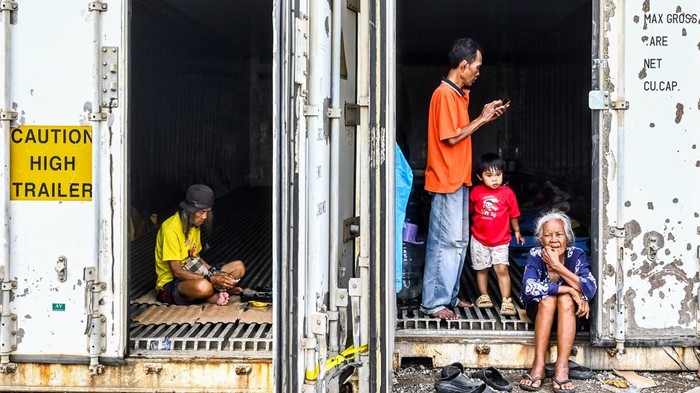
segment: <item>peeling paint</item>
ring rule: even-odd
[[[638,255],[636,253],[632,253],[631,255],[630,253],[630,260],[633,262],[637,260],[638,259]]]
[[[654,210],[654,206],[653,202],[648,202],[647,204],[647,208],[650,210]]]
[[[679,200],[678,198],[674,198],[673,201],[674,204],[676,204],[680,201]]]
[[[651,122],[653,123],[650,123],[650,128],[655,128],[655,123]]]
[[[670,241],[675,241],[675,237],[672,232],[671,234],[670,231],[667,236],[667,240]]]
[[[684,105],[680,103],[677,103],[676,106],[676,110],[675,123],[678,124],[681,122],[684,112]]]
[[[682,35],[683,37],[687,36],[687,32],[686,28],[682,28]]]
[[[650,10],[650,4],[649,0],[644,0],[642,4],[642,10],[644,13],[648,13]]]
[[[689,243],[687,243],[686,248],[687,251],[690,251],[692,249],[692,245]]]
[[[643,68],[638,74],[639,79],[645,79],[647,76],[646,68]]]
[[[632,220],[624,225],[625,231],[624,247],[632,250],[632,240],[641,234],[641,228],[639,224],[636,220]]]
[[[652,297],[654,291],[662,289],[667,283],[666,277],[672,277],[682,285],[685,295],[678,310],[678,323],[681,325],[687,324],[694,321],[694,308],[693,304],[695,296],[694,289],[695,284],[700,282],[700,272],[696,272],[693,278],[688,277],[686,272],[680,267],[684,264],[679,260],[675,260],[656,271],[652,270],[645,271],[640,274],[640,278],[648,282],[650,286],[648,293]]]

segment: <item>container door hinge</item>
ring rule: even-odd
[[[0,2],[0,11],[4,11],[17,12],[18,10],[18,5],[16,2],[5,0],[1,1]]]
[[[100,85],[101,101],[100,106],[111,111],[112,108],[116,108],[119,104],[118,97],[119,79],[118,52],[118,48],[113,46],[106,46],[101,48],[100,63]]]
[[[107,3],[99,2],[95,1],[97,2],[92,2],[88,3],[88,11],[93,12],[91,11],[101,12],[105,12],[109,9]]]
[[[626,235],[626,230],[625,228],[621,228],[610,226],[608,228],[610,234],[615,237],[618,238],[624,238]]]
[[[610,92],[601,90],[594,90],[589,92],[589,108],[593,110],[606,110],[610,109],[617,110],[625,110],[629,109],[629,101],[623,100],[612,101],[610,97]]]
[[[359,106],[353,103],[345,103],[345,126],[358,126],[360,123],[360,115]]]
[[[355,238],[360,235],[360,216],[355,216],[357,217],[352,217],[348,218],[343,221],[343,242],[346,242]]]
[[[4,308],[0,317],[0,354],[5,355],[17,350],[17,316]],[[11,299],[11,294],[17,287],[17,281],[3,281],[0,285],[2,292],[2,299]],[[16,371],[16,364],[12,363],[4,363],[0,365],[0,372],[5,373],[12,373]]]

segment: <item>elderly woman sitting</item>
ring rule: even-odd
[[[535,322],[535,355],[529,375],[525,373],[519,385],[521,389],[529,391],[540,390],[545,373],[545,356],[548,346],[552,327],[556,319],[557,333],[557,357],[552,385],[552,389],[555,393],[575,391],[573,383],[569,380],[569,357],[574,341],[576,330],[583,318],[588,318],[590,310],[589,302],[597,290],[596,281],[590,271],[590,264],[584,251],[574,246],[574,236],[569,217],[559,211],[552,211],[541,216],[536,223],[535,235],[542,245],[531,250],[528,256],[523,278],[521,298],[525,304],[527,315]]]

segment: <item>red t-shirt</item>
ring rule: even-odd
[[[469,102],[468,90],[459,88],[447,80],[443,80],[439,87],[435,90],[431,99],[428,118],[427,159],[427,165],[425,175],[425,189],[430,192],[443,193],[453,193],[463,185],[471,186],[472,147],[470,136],[453,146],[448,145],[445,140],[459,135],[458,129],[466,127],[470,122],[469,116],[467,111]]]
[[[471,229],[472,235],[481,243],[489,247],[493,247],[509,243],[511,239],[510,218],[520,217],[520,213],[514,192],[508,186],[502,186],[494,190],[485,186],[480,184],[472,188],[469,195],[470,201],[470,212],[473,222]]]

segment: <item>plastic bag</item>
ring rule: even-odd
[[[395,210],[395,271],[396,293],[400,292],[402,288],[403,258],[403,229],[406,213],[406,209],[412,186],[413,176],[412,170],[404,156],[399,146],[395,142]]]

